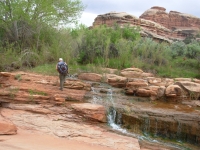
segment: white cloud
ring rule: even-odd
[[[94,19],[99,15],[97,14],[90,13],[84,12],[83,13],[80,20],[79,19],[79,24],[83,24],[89,27],[90,26],[92,26],[92,24],[94,21]]]

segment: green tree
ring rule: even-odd
[[[0,0],[0,34],[4,38],[0,39],[4,42],[14,42],[19,44],[24,47],[30,46],[31,43],[34,43],[37,48],[38,48],[40,40],[40,34],[42,29],[46,28],[46,26],[53,27],[57,27],[63,24],[65,25],[69,23],[74,23],[80,15],[84,8],[83,3],[79,0]]]
[[[171,48],[171,52],[172,58],[175,58],[179,56],[185,56],[187,48],[186,44],[185,43],[181,41],[177,41],[177,42],[172,43],[170,47]]]
[[[195,59],[198,55],[199,58],[200,52],[200,46],[198,42],[194,40],[189,44],[187,46],[186,56],[189,58]]]

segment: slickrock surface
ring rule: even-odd
[[[138,139],[117,134],[111,131],[107,128],[101,127],[99,125],[104,124],[105,127],[106,115],[103,106],[92,104],[86,104],[84,101],[85,97],[84,96],[91,87],[91,85],[78,79],[70,79],[66,80],[64,91],[59,90],[58,76],[47,76],[30,73],[20,72],[15,72],[11,73],[5,72],[0,72],[0,114],[4,123],[11,122],[9,123],[15,127],[15,135],[5,135],[3,132],[0,136],[0,150],[67,150],[111,150],[140,150]],[[6,125],[0,123],[0,124],[0,129]]]
[[[62,150],[66,149],[73,150],[77,150],[81,149],[90,150],[94,149],[101,150],[113,150],[117,149],[122,150],[139,150],[140,148],[139,144],[137,139],[116,134],[92,124],[86,123],[83,122],[81,116],[73,116],[73,114],[60,114],[54,113],[59,111],[59,108],[54,108],[54,111],[47,115],[33,113],[22,110],[14,110],[6,108],[1,108],[1,115],[10,120],[18,127],[18,131],[17,135],[8,136],[4,135],[0,135],[0,150],[21,150],[25,149],[30,150],[44,150],[48,149],[57,150]],[[19,104],[17,109],[20,109]]]

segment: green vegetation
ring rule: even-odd
[[[123,69],[129,67],[135,67],[140,68],[146,72],[153,73],[158,76],[165,77],[181,77],[200,78],[200,42],[196,41],[195,37],[186,39],[183,41],[177,41],[170,44],[165,42],[157,42],[150,38],[142,38],[140,35],[140,28],[127,25],[124,25],[124,27],[114,24],[112,28],[104,25],[91,29],[88,28],[83,25],[79,25],[72,29],[68,28],[56,28],[63,23],[66,25],[77,21],[77,19],[84,8],[83,4],[79,0],[59,1],[35,1],[9,0],[11,1],[2,1],[0,7],[0,17],[3,18],[0,22],[0,58],[1,62],[0,67],[0,71],[10,71],[18,69],[31,69],[31,71],[52,75],[56,75],[55,65],[59,57],[61,57],[69,64],[69,72],[70,74],[82,72],[81,71],[102,73],[102,68],[107,67],[119,69]]]
[[[30,89],[29,91],[28,91],[30,95],[38,95],[47,96],[47,93],[43,92],[44,91],[39,91]]]
[[[19,88],[17,87],[10,87],[9,92],[10,92],[9,95],[11,99],[14,99],[19,90]]]
[[[16,74],[18,75],[15,75],[14,79],[15,77],[15,80],[21,81],[22,79],[21,78],[21,74]]]

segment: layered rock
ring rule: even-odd
[[[196,107],[200,106],[199,102],[200,90],[200,83],[198,79],[182,78],[178,78],[172,79],[155,77],[151,74],[146,73],[138,68],[128,68],[121,70],[106,69],[102,74],[88,73],[80,73],[78,77],[82,79],[68,78],[65,83],[64,90],[60,92],[59,88],[58,77],[52,76],[47,76],[21,72],[12,73],[4,72],[0,72],[0,103],[2,107],[17,110],[23,110],[30,115],[29,113],[37,113],[37,115],[29,117],[25,117],[19,118],[24,115],[19,114],[17,118],[11,114],[9,119],[14,119],[16,124],[21,126],[25,122],[31,125],[36,124],[34,128],[45,127],[46,132],[54,133],[56,136],[63,137],[73,137],[79,135],[90,138],[95,135],[88,136],[86,132],[90,132],[90,127],[85,133],[81,133],[75,128],[71,133],[71,129],[77,125],[71,122],[91,121],[106,122],[106,108],[111,105],[115,107],[123,110],[122,115],[122,119],[123,125],[131,130],[138,130],[138,132],[144,132],[155,133],[155,135],[171,138],[175,138],[179,136],[184,137],[192,142],[196,139],[196,144],[200,144],[199,135],[199,111],[190,110],[189,114],[187,110],[194,106]],[[162,100],[171,100],[181,102],[182,104],[178,103],[171,109],[159,109],[155,107],[157,102],[162,102]],[[104,95],[105,97],[96,101],[102,101],[102,105],[96,104],[85,103],[87,98],[89,99],[88,92],[92,98]],[[105,85],[105,83],[109,84],[109,87],[118,87],[113,90],[107,89],[99,90],[100,94],[93,92],[91,87]],[[144,99],[150,101],[148,110],[146,106],[140,106],[135,103],[135,98],[139,102]],[[48,116],[52,116],[58,115],[53,120],[55,126],[48,128],[48,123],[52,124],[52,120],[48,121]],[[107,102],[112,100],[112,94],[116,96],[117,105]],[[183,105],[187,107],[186,112],[178,110],[180,105]],[[61,127],[67,127],[61,130],[59,124],[60,120],[65,120]],[[5,128],[5,120],[2,125],[0,120],[0,130]],[[85,130],[80,124],[81,130]],[[122,102],[118,103],[119,98]],[[104,82],[102,84],[96,82]],[[8,132],[12,134],[16,132]],[[90,79],[90,82],[85,81]],[[32,105],[25,105],[28,103]],[[20,121],[22,118],[24,122]],[[52,129],[54,131],[48,131]],[[130,149],[133,149],[133,145]],[[105,103],[107,107],[104,106]]]
[[[124,127],[128,127],[129,130],[135,133],[143,133],[150,134],[157,137],[158,136],[175,140],[180,140],[185,142],[200,144],[200,124],[199,126],[200,119],[199,115],[191,112],[192,113],[186,113],[182,112],[174,111],[171,109],[167,109],[169,110],[151,108],[143,110],[133,107],[129,113],[123,113],[122,111],[122,119],[123,125]]]
[[[71,107],[77,112],[78,112],[85,117],[87,117],[89,119],[96,120],[102,122],[106,122],[106,111],[105,107],[104,107],[101,105],[92,104],[88,103],[84,103],[82,104],[72,104]]]
[[[94,21],[93,26],[94,27],[96,27],[105,24],[110,27],[111,27],[116,23],[120,25],[122,27],[127,24],[131,26],[140,26],[142,30],[141,33],[142,36],[149,36],[155,39],[162,40],[170,42],[175,39],[182,40],[189,36],[195,35],[199,30],[200,24],[200,18],[191,15],[178,12],[174,11],[169,11],[171,12],[167,13],[165,8],[156,6],[146,11],[138,18],[132,15],[128,14],[124,12],[112,12],[100,15],[97,16]]]
[[[190,28],[194,27],[199,28],[200,26],[200,18],[198,18],[192,15],[179,12],[175,11],[171,11],[168,13],[167,13],[165,8],[156,6],[149,9],[143,13],[140,17],[141,18],[148,20],[150,20],[158,23],[164,26],[169,29],[172,29],[176,27],[186,27]]]
[[[106,73],[100,76],[105,79],[100,81],[105,82],[114,87],[123,88],[126,94],[131,96],[148,97],[152,100],[163,100],[163,99],[174,102],[181,102],[185,100],[198,100],[200,97],[200,84],[198,79],[184,78],[174,78],[176,79],[163,78],[153,77],[153,74],[147,74],[150,75],[146,77],[147,73],[138,68],[127,68],[120,71],[120,75],[112,74],[106,74]],[[91,73],[82,73],[79,75],[82,79],[84,77],[91,76]],[[91,78],[88,78],[89,81],[95,81]],[[98,74],[93,74],[95,79],[97,75]]]
[[[125,25],[129,24],[131,26],[140,26],[142,30],[141,32],[141,36],[149,36],[154,38],[155,39],[162,40],[170,42],[172,41],[168,38],[165,37],[167,36],[171,36],[171,30],[170,30],[163,26],[155,22],[144,19],[141,19],[134,16],[126,13],[124,12],[111,12],[102,15],[98,15],[95,19],[94,24],[93,22],[93,27],[97,27],[101,25],[105,24],[109,27],[111,27],[116,23],[122,27]]]
[[[199,31],[200,23],[200,18],[195,17],[195,16],[175,11],[171,11],[168,13],[165,11],[166,9],[162,7],[155,6],[148,10],[143,13],[140,17],[140,18],[153,21],[158,23],[174,32],[173,33],[173,36],[176,38],[182,37],[180,38],[182,38],[193,35]]]

